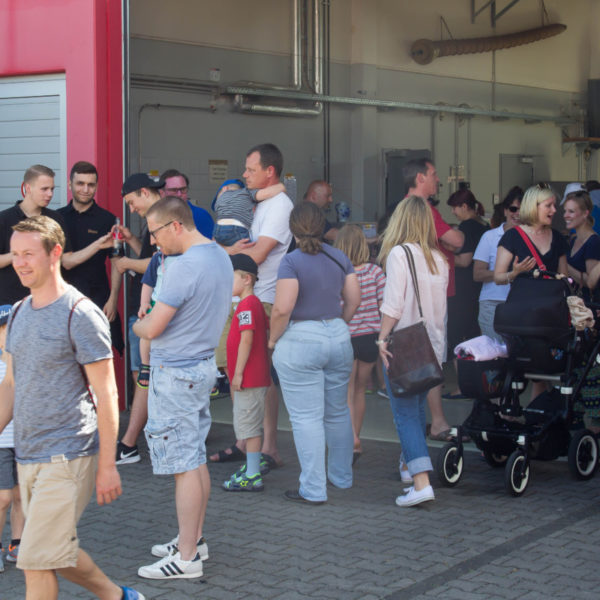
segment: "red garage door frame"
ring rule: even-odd
[[[0,0],[0,77],[55,73],[65,73],[67,116],[67,163],[69,167],[78,160],[88,160],[97,166],[99,173],[98,203],[117,215],[123,215],[123,203],[120,195],[123,173],[123,61],[122,0]],[[124,398],[124,362],[117,357],[116,368],[121,402]]]

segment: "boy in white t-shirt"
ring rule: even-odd
[[[4,571],[4,564],[1,536],[6,519],[7,510],[11,507],[10,517],[12,538],[9,544],[6,556],[6,561],[15,563],[17,559],[20,537],[23,530],[24,520],[17,478],[17,471],[15,458],[13,425],[12,420],[0,435],[0,572]],[[12,305],[2,305],[0,309],[0,352],[4,351],[6,335],[7,322],[12,309]],[[5,378],[6,366],[0,354],[0,382]]]

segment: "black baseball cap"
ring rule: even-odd
[[[258,281],[258,267],[255,261],[248,255],[241,253],[233,255],[230,256],[234,271],[237,270],[243,271],[254,275]]]
[[[122,187],[122,197],[128,194],[143,188],[148,188],[159,189],[165,186],[165,181],[161,182],[158,177],[154,178],[145,173],[136,173],[127,177]]]

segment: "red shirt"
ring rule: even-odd
[[[455,261],[454,254],[439,243],[440,250],[447,258],[449,269],[449,276],[447,292],[447,297],[451,297],[455,295],[455,276],[454,265]],[[428,203],[432,211],[436,233],[439,242],[441,238],[444,234],[452,229],[443,219],[437,208]]]
[[[229,375],[232,379],[235,373],[239,345],[241,338],[241,332],[245,330],[253,330],[254,332],[251,350],[242,376],[242,388],[268,387],[271,383],[267,344],[267,337],[268,323],[264,309],[259,299],[254,295],[249,295],[240,302],[235,310],[227,340],[227,363]]]

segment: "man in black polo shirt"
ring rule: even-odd
[[[69,188],[72,194],[72,202],[58,210],[65,222],[69,239],[74,251],[88,251],[91,255],[84,261],[63,273],[65,280],[91,299],[106,315],[110,323],[113,347],[121,354],[124,348],[123,333],[117,307],[122,277],[115,264],[115,258],[111,262],[111,280],[109,285],[106,266],[106,259],[111,257],[112,229],[116,220],[115,215],[98,205],[95,201],[98,179],[97,168],[87,161],[79,161],[72,166],[69,179]],[[110,245],[106,239],[109,235]]]
[[[66,243],[65,252],[69,253],[69,260],[72,260],[72,249],[62,216],[57,212],[47,208],[53,196],[54,188],[54,171],[43,165],[32,165],[25,173],[23,182],[24,198],[13,207],[0,212],[0,305],[7,304],[13,304],[29,294],[29,290],[21,285],[19,278],[12,266],[12,256],[10,250],[10,239],[13,233],[12,226],[29,217],[40,215],[48,216],[60,224],[66,236]]]

